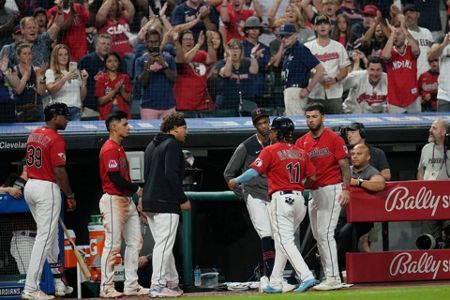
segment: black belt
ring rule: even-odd
[[[35,233],[37,232],[27,231],[18,231],[18,233],[17,231],[18,235],[26,236],[30,237],[35,238],[37,234]]]
[[[285,190],[283,191],[277,191],[281,194],[279,195],[289,194],[293,194],[298,191],[290,190]]]
[[[289,88],[293,87],[298,88],[304,88],[307,86],[302,86],[299,84],[288,84],[290,85],[285,85],[285,88]]]

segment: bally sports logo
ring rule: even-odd
[[[450,208],[450,195],[446,194],[435,194],[432,189],[428,189],[424,186],[419,189],[415,194],[411,192],[408,187],[404,186],[399,186],[392,189],[389,193],[386,199],[385,204],[385,209],[387,212],[407,210],[431,210],[431,216],[435,216],[437,210],[440,206],[444,209]]]
[[[422,253],[418,258],[413,258],[412,254],[408,252],[402,252],[394,256],[390,264],[389,271],[390,275],[394,277],[398,275],[429,274],[433,274],[432,279],[436,279],[439,271],[441,271],[446,273],[450,271],[450,261],[447,259],[436,259],[433,255],[426,252]]]

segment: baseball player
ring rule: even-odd
[[[44,109],[46,125],[36,129],[29,135],[26,146],[26,165],[29,178],[25,186],[24,193],[25,199],[35,220],[37,229],[36,238],[32,251],[24,288],[21,299],[38,300],[51,300],[55,296],[48,295],[39,289],[39,284],[45,259],[53,266],[57,265],[59,253],[58,232],[58,223],[61,207],[61,189],[66,196],[68,211],[74,210],[76,205],[75,197],[70,186],[67,173],[65,168],[66,162],[66,145],[64,139],[59,135],[58,130],[64,130],[68,123],[69,110],[66,104],[60,103],[53,103]],[[58,296],[72,293],[73,289],[62,282],[57,268],[52,267],[55,284],[55,293]]]
[[[142,203],[155,243],[153,250],[152,262],[153,272],[151,282],[150,297],[180,297],[184,292],[178,287],[179,279],[173,254],[173,247],[175,243],[181,210],[189,210],[191,205],[182,188],[182,182],[184,175],[185,159],[180,144],[185,141],[187,134],[187,126],[182,113],[174,112],[164,117],[160,127],[161,132],[150,142],[145,151],[144,174],[145,186]]]
[[[267,194],[267,179],[264,175],[258,177],[244,185],[242,191],[240,188],[233,190],[239,198],[244,198],[251,221],[261,241],[261,248],[263,260],[263,270],[260,282],[260,291],[269,284],[269,278],[272,272],[275,255],[275,250],[267,207],[268,203]],[[251,112],[253,125],[256,129],[256,134],[247,139],[238,146],[229,161],[224,171],[224,176],[226,183],[240,173],[245,172],[263,149],[270,144],[269,132],[270,124],[269,114],[263,108],[257,108]]]
[[[139,252],[143,243],[140,226],[140,220],[137,208],[130,197],[135,193],[141,198],[143,189],[131,182],[128,163],[125,151],[121,144],[124,138],[129,135],[128,114],[122,111],[117,111],[110,114],[104,122],[109,133],[109,138],[103,145],[100,151],[100,174],[104,195],[100,198],[99,206],[105,230],[105,243],[101,259],[101,275],[100,298],[115,298],[123,296],[134,296],[147,295],[150,290],[139,285],[137,275]],[[117,291],[114,286],[113,277],[116,258],[120,255],[122,236],[126,244],[124,259],[125,275],[124,290],[123,294]]]
[[[275,241],[276,254],[274,267],[270,279],[270,285],[264,288],[264,292],[271,293],[281,293],[283,285],[283,270],[288,259],[302,282],[294,292],[301,293],[318,283],[304,261],[294,242],[294,235],[298,227],[304,218],[306,210],[302,193],[304,189],[304,179],[308,184],[314,180],[315,169],[305,152],[292,144],[294,129],[294,123],[288,117],[276,117],[271,124],[270,138],[273,144],[264,148],[256,160],[251,164],[249,169],[240,176],[228,182],[229,189],[234,189],[238,184],[246,182],[262,174],[267,173],[269,194],[271,201],[268,208]]]
[[[312,232],[317,244],[325,277],[323,281],[318,285],[313,288],[317,290],[331,290],[338,289],[342,287],[339,273],[336,243],[334,235],[341,208],[347,205],[350,199],[348,188],[351,179],[349,163],[347,159],[348,153],[344,140],[338,135],[330,129],[324,127],[324,107],[320,104],[313,103],[308,105],[305,111],[305,116],[308,128],[311,130],[296,141],[296,146],[306,151],[310,159],[316,168],[316,181],[312,184],[311,189],[312,200],[308,204],[309,215],[310,219]]]

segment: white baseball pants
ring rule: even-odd
[[[341,208],[340,204],[338,202],[342,189],[341,183],[338,184],[330,185],[316,189],[311,191],[312,198],[309,202],[309,213],[312,233],[317,242],[317,244],[325,277],[325,279],[340,281],[337,254],[337,248],[334,236]]]
[[[105,243],[101,259],[101,290],[107,290],[114,286],[113,280],[114,268],[116,264],[116,259],[120,254],[122,239],[123,238],[126,244],[124,258],[125,277],[124,290],[134,290],[138,285],[138,278],[137,274],[139,253],[143,243],[141,232],[141,224],[136,206],[130,197],[126,197],[111,195],[105,193],[100,200],[99,205],[105,231]]]
[[[151,282],[151,286],[166,286],[169,282],[171,286],[177,286],[179,282],[179,277],[176,269],[175,260],[173,253],[173,248],[175,243],[180,216],[178,214],[164,213],[147,213],[147,218],[155,243],[152,256],[152,264],[153,270]]]
[[[268,206],[269,202],[261,199],[255,198],[250,195],[247,196],[246,203],[247,209],[254,228],[261,239],[265,237],[272,237],[272,232],[269,214],[268,210]]]
[[[300,191],[293,191],[293,193],[275,192],[272,196],[272,200],[269,205],[269,210],[276,250],[274,267],[270,279],[270,285],[275,288],[282,288],[283,276],[283,272],[288,259],[299,277],[302,281],[314,278],[312,273],[308,267],[295,244],[294,234],[304,218],[306,214],[306,208],[303,196]]]
[[[46,258],[50,264],[56,264],[58,261],[59,250],[58,233],[58,220],[60,215],[61,205],[61,194],[59,186],[53,182],[35,179],[29,179],[25,186],[24,193],[25,199],[36,223],[37,233],[34,245],[31,254],[31,258],[28,269],[26,279],[24,290],[30,292],[39,291],[39,283]]]

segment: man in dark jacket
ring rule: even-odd
[[[151,282],[150,297],[177,297],[184,293],[178,286],[179,281],[173,254],[173,249],[181,210],[188,210],[192,207],[182,188],[182,181],[184,174],[184,158],[180,144],[184,142],[187,135],[187,127],[182,113],[175,112],[164,117],[160,127],[160,132],[148,145],[145,152],[144,175],[145,184],[142,202],[155,243],[153,250],[153,272]]]

